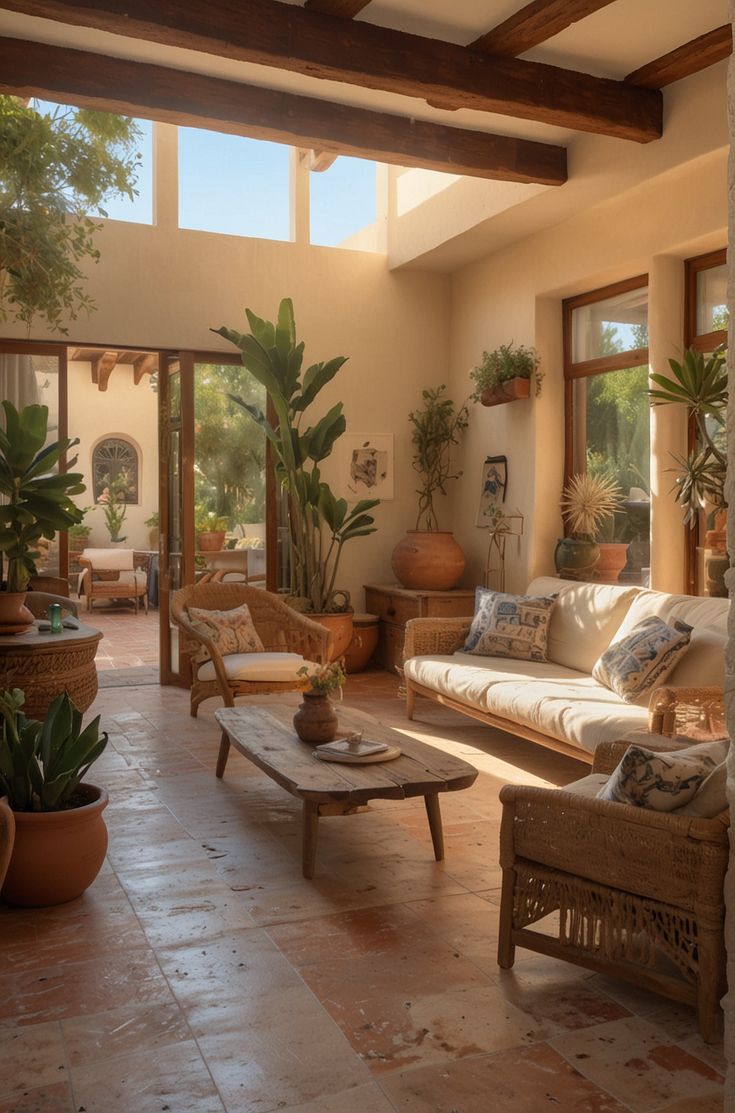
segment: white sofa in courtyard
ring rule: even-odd
[[[636,703],[628,703],[592,678],[593,665],[610,643],[653,614],[669,622],[680,620],[693,627],[689,648],[664,683],[686,687],[723,686],[728,600],[675,595],[629,586],[572,582],[544,576],[531,582],[525,594],[537,596],[559,593],[549,624],[548,661],[541,663],[455,652],[463,645],[470,627],[470,619],[413,619],[406,625],[404,672],[409,720],[414,716],[416,696],[426,697],[492,726],[588,761],[599,743],[624,738],[631,731],[647,729],[649,691]]]

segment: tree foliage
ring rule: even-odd
[[[91,211],[105,214],[104,203],[115,195],[134,197],[140,157],[136,146],[141,133],[133,120],[107,113],[56,105],[51,111],[41,111],[11,96],[0,96],[0,318],[22,321],[29,330],[35,317],[41,317],[50,328],[66,334],[65,319],[75,320],[80,311],[94,309],[94,303],[84,290],[84,274],[80,265],[86,260],[98,261],[99,253],[94,245],[94,235],[100,225],[88,216]]]

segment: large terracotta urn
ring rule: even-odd
[[[408,530],[405,536],[394,549],[391,562],[393,571],[399,582],[406,588],[439,591],[449,590],[459,583],[466,565],[464,553],[450,531],[436,531]]]
[[[105,790],[83,782],[78,788],[80,806],[53,812],[14,812],[15,826],[15,840],[8,870],[1,892],[2,899],[11,904],[27,907],[37,907],[61,904],[79,897],[95,879],[104,861],[108,838],[102,812],[110,800]]]
[[[305,612],[306,617],[324,626],[332,632],[333,640],[333,647],[330,661],[336,661],[344,655],[350,644],[353,634],[353,610],[327,613],[317,613]]]

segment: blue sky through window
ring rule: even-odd
[[[311,243],[323,246],[335,246],[354,233],[375,222],[376,216],[376,162],[345,156],[340,156],[328,170],[310,175],[311,219]]]

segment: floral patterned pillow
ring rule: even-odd
[[[194,627],[198,632],[212,640],[219,653],[224,656],[237,653],[259,653],[264,651],[264,646],[255,628],[248,605],[243,605],[229,610],[219,611],[193,607],[188,607],[188,613]],[[192,657],[193,663],[199,663],[209,659],[209,654],[205,646],[200,646]]]

